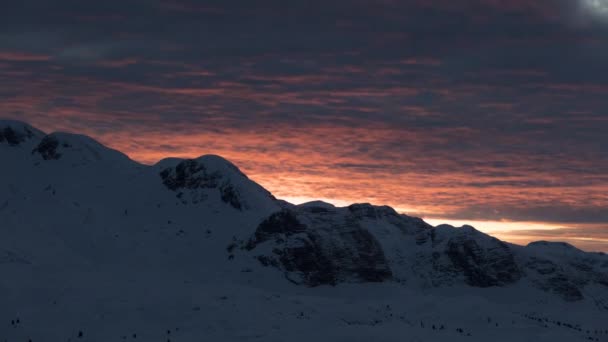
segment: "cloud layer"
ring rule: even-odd
[[[167,156],[192,157],[207,153],[224,154],[279,197],[301,200],[323,198],[338,202],[365,201],[388,204],[414,215],[452,220],[545,222],[560,227],[608,226],[608,57],[608,25],[600,9],[589,11],[588,2],[559,0],[383,1],[156,1],[131,0],[97,2],[28,0],[10,3],[0,16],[0,115],[25,120],[48,131],[63,130],[84,132],[144,163],[153,163]],[[600,228],[592,239],[602,246],[608,233]]]

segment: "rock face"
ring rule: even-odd
[[[567,301],[575,301],[583,299],[583,295],[576,283],[565,274],[558,265],[549,260],[535,258],[531,258],[525,266],[532,276],[536,276],[535,284],[540,288],[546,291],[555,293]]]
[[[343,208],[332,208],[307,204],[293,209],[288,209],[272,215],[260,224],[244,248],[254,254],[264,265],[276,267],[284,271],[287,278],[294,282],[312,286],[345,282],[374,282],[392,279],[396,271],[404,282],[417,277],[424,278],[433,286],[455,285],[462,282],[474,287],[502,286],[514,283],[521,279],[522,273],[509,246],[470,227],[457,228],[445,226],[435,229],[421,220],[396,213],[392,208],[358,204]],[[396,254],[388,256],[386,251],[395,249]],[[403,256],[404,251],[409,251],[409,256]],[[397,262],[400,254],[403,261]]]
[[[58,152],[59,142],[57,138],[53,136],[49,135],[44,137],[40,143],[32,152],[32,154],[37,153],[41,155],[44,160],[57,160],[61,158],[62,154]],[[68,146],[66,143],[66,147]]]
[[[169,189],[173,191],[188,189],[193,190],[203,188],[213,188],[217,187],[222,176],[217,172],[212,173],[208,172],[205,166],[195,160],[185,160],[173,167],[164,169],[160,174],[164,185]]]
[[[273,214],[259,224],[255,232],[242,246],[245,253],[257,259],[262,265],[277,268],[292,282],[312,286],[350,282],[366,282],[395,281],[418,284],[427,287],[439,287],[465,284],[477,288],[504,287],[526,280],[540,290],[554,294],[568,301],[576,301],[585,298],[585,287],[596,286],[608,291],[608,260],[605,255],[582,252],[570,246],[563,251],[564,245],[540,243],[525,247],[510,245],[467,226],[459,228],[445,225],[433,227],[419,219],[399,214],[389,207],[377,207],[366,204],[358,204],[343,208],[337,208],[321,203],[309,203],[299,206],[294,206]]]
[[[542,241],[529,244],[523,251],[521,261],[528,277],[539,289],[556,294],[567,301],[578,301],[585,297],[585,287],[592,285],[598,285],[608,290],[608,260],[605,255],[596,253],[585,253],[568,244]]]
[[[38,137],[44,134],[43,133],[24,123],[15,121],[8,121],[0,120],[0,145],[5,144],[13,147],[18,146],[27,141]]]
[[[379,282],[390,279],[392,275],[380,244],[368,231],[359,226],[354,216],[342,216],[338,213],[321,207],[302,209],[286,209],[272,215],[260,224],[245,248],[250,251],[264,250],[270,252],[256,256],[263,265],[276,267],[284,271],[286,278],[294,283],[315,286],[327,284],[334,285],[341,282]],[[309,217],[310,212],[319,216]]]
[[[469,226],[459,228],[444,225],[416,234],[416,244],[421,251],[417,254],[418,264],[423,265],[431,264],[433,268],[424,270],[432,285],[452,285],[462,281],[470,286],[479,287],[485,287],[502,286],[514,283],[522,277],[522,273],[514,257],[514,253],[506,243],[482,233]]]
[[[204,202],[211,196],[217,196],[224,203],[239,211],[251,209],[261,202],[267,206],[275,205],[276,199],[267,191],[247,178],[236,166],[221,157],[209,155],[195,159],[162,161],[159,166],[160,170],[159,175],[163,185],[169,190],[175,193],[177,198],[184,204],[198,204]]]
[[[447,245],[446,253],[454,268],[455,272],[463,274],[466,283],[471,286],[478,287],[484,287],[501,286],[513,283],[521,278],[521,272],[515,261],[512,253],[506,244],[494,239],[491,246],[481,246],[475,239],[459,236],[460,237],[450,239]]]
[[[384,281],[393,277],[393,268],[411,268],[402,273],[412,277],[418,273],[430,275],[433,284],[437,286],[453,284],[462,281],[471,286],[478,287],[500,286],[513,283],[521,278],[521,273],[508,246],[500,241],[469,228],[460,229],[443,227],[437,230],[420,220],[396,213],[392,208],[358,204],[343,208],[329,208],[325,206],[308,204],[294,209],[288,209],[272,215],[259,225],[254,235],[246,244],[245,249],[254,253],[264,251],[256,256],[263,264],[280,268],[291,281],[312,286],[342,282],[367,282]],[[417,250],[412,253],[412,258],[401,265],[388,259],[384,251],[389,248],[378,240],[375,235],[381,236],[384,229],[393,241],[398,241],[399,248]],[[426,266],[421,268],[420,263]]]
[[[6,143],[9,145],[14,146],[18,145],[22,142],[24,141],[27,136],[21,133],[15,131],[12,127],[6,127],[1,130],[0,131],[0,143]]]
[[[225,178],[221,172],[208,170],[204,163],[200,161],[189,159],[178,163],[175,167],[165,168],[160,174],[163,184],[169,189],[177,193],[177,197],[183,201],[187,201],[184,197],[184,191],[190,191],[190,201],[195,204],[206,199],[207,196],[196,191],[199,190],[216,189],[219,193],[221,200],[238,210],[243,210],[246,206],[240,195],[238,190],[231,183],[229,179]]]

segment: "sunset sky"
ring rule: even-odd
[[[194,157],[204,154],[221,154],[278,197],[297,203],[320,199],[341,205],[357,202],[391,205],[401,212],[426,218],[431,223],[471,224],[506,240],[524,244],[532,240],[564,240],[588,250],[608,250],[608,0],[328,0],[324,1],[284,0],[230,0],[208,1],[113,0],[99,1],[65,0],[9,1],[0,6],[0,117],[26,121],[47,132],[59,130],[87,134],[141,162],[151,164],[167,156]]]

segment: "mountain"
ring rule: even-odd
[[[45,133],[20,121],[0,121],[0,308],[0,341],[109,341],[113,340],[176,341],[222,340],[305,341],[315,338],[328,341],[477,340],[535,339],[543,341],[608,340],[608,256],[602,253],[587,253],[563,243],[536,242],[524,247],[506,243],[470,227],[432,226],[422,220],[397,213],[393,208],[361,204],[340,208],[319,201],[296,205],[279,200],[244,174],[237,166],[218,156],[208,155],[193,159],[166,159],[152,166],[139,164],[86,136],[64,133]]]

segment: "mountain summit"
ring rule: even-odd
[[[459,338],[475,332],[488,334],[488,326],[474,325],[475,313],[465,319],[452,308],[437,309],[434,297],[498,317],[513,329],[533,330],[541,336],[574,337],[587,336],[582,327],[599,330],[608,313],[608,256],[601,253],[586,253],[566,244],[537,242],[524,247],[506,243],[469,227],[432,226],[422,220],[397,213],[393,208],[361,204],[340,208],[319,201],[295,205],[278,200],[235,166],[219,156],[209,155],[194,159],[166,159],[153,166],[142,165],[86,136],[63,133],[46,134],[24,123],[0,120],[0,235],[1,302],[0,317],[13,326],[0,325],[0,340],[39,337],[35,340],[64,341],[84,327],[99,340],[117,339],[120,335],[158,337],[150,326],[166,323],[166,335],[182,334],[180,341],[189,341],[202,334],[225,340],[270,339],[281,336],[314,336],[314,332],[300,329],[332,322],[342,331],[368,332],[383,324],[388,331],[403,329],[429,338]],[[273,316],[267,320],[258,317],[244,318],[255,310],[250,305],[263,307],[262,312]],[[369,296],[392,304],[369,311]],[[576,321],[556,308],[564,308],[588,318],[587,322]],[[273,327],[290,326],[294,329],[283,335]],[[498,304],[508,309],[498,315],[493,309]],[[431,335],[449,324],[442,337]],[[349,310],[324,306],[338,303]],[[395,312],[391,305],[401,310],[419,310],[412,312]],[[217,317],[207,315],[217,310]]]

